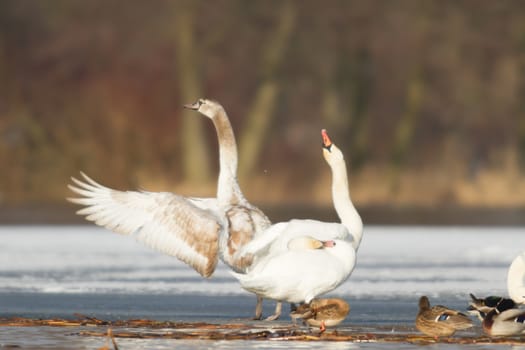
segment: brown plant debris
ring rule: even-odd
[[[451,337],[434,338],[417,333],[410,327],[401,327],[395,332],[388,328],[377,327],[373,329],[362,327],[341,327],[335,330],[329,330],[322,334],[304,327],[300,327],[290,324],[258,322],[216,324],[203,322],[183,322],[161,321],[142,319],[121,320],[107,321],[75,313],[76,319],[34,319],[18,317],[0,318],[0,327],[38,327],[42,326],[61,327],[83,327],[75,335],[83,336],[106,337],[107,345],[102,349],[109,349],[110,341],[114,349],[118,349],[115,339],[122,338],[153,339],[189,339],[212,340],[263,340],[286,341],[333,341],[395,343],[428,344],[439,343],[464,344],[521,345],[525,344],[525,337],[511,337],[493,338],[483,335],[458,335]],[[101,327],[107,327],[103,330],[96,330]]]

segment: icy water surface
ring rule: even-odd
[[[252,315],[256,297],[241,289],[226,267],[220,266],[211,279],[204,279],[177,259],[160,254],[130,239],[92,226],[7,226],[0,229],[0,317],[17,316],[37,318],[72,317],[78,313],[102,319],[148,318],[158,320],[205,322],[236,322]],[[506,273],[512,259],[525,249],[525,228],[431,227],[376,227],[366,227],[356,268],[349,280],[327,296],[342,297],[351,304],[351,312],[341,327],[393,327],[412,327],[420,294],[428,295],[432,303],[439,303],[465,310],[470,292],[483,296],[490,294],[506,294]],[[5,328],[0,328],[0,349],[7,346],[94,349],[103,345],[104,339],[74,336],[74,330],[61,328]],[[238,341],[198,341],[118,339],[119,346],[124,349],[156,348],[160,349],[231,348],[326,348],[326,343]],[[346,343],[330,343],[330,348],[416,348],[408,344],[356,344]],[[266,301],[264,312],[268,315],[273,311],[274,303]],[[460,346],[440,344],[439,348],[456,348]],[[492,346],[464,346],[477,348],[496,348]],[[280,322],[290,322],[286,314]]]

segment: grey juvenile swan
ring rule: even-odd
[[[237,148],[233,131],[227,115],[223,107],[214,101],[199,98],[198,102],[184,107],[198,111],[212,120],[218,136],[219,146],[220,168],[216,198],[205,198],[187,197],[168,192],[128,191],[120,191],[103,186],[82,173],[83,181],[72,177],[73,185],[68,185],[69,189],[82,197],[67,199],[71,202],[85,206],[77,214],[86,216],[86,219],[117,233],[134,236],[136,240],[163,253],[174,256],[190,266],[204,277],[210,277],[215,269],[219,258],[234,271],[242,273],[249,269],[251,260],[237,257],[237,251],[253,238],[271,225],[270,221],[259,209],[248,202],[242,193],[237,181]],[[258,295],[255,318],[260,319],[262,315],[262,298]],[[275,319],[280,315],[281,303],[276,305],[276,314],[267,319]]]

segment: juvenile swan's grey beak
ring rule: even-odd
[[[200,103],[201,102],[197,101],[192,104],[184,104],[183,107],[189,109],[196,110],[200,107]]]

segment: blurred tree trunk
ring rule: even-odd
[[[346,54],[342,56],[338,63],[338,68],[336,72],[336,80],[335,89],[338,93],[339,99],[343,105],[339,111],[335,111],[339,122],[335,124],[340,132],[349,137],[345,146],[344,139],[340,142],[342,145],[351,149],[348,159],[355,170],[364,164],[366,158],[367,148],[367,131],[368,129],[367,108],[369,104],[372,82],[371,65],[369,56],[366,50],[362,49],[352,54],[351,59],[346,58],[351,54]]]
[[[372,81],[369,56],[365,50],[359,50],[353,54],[345,50],[339,55],[334,69],[325,80],[325,84],[322,90],[322,115],[328,126],[334,129],[331,133],[338,139],[337,144],[344,149],[351,149],[347,157],[353,169],[357,169],[365,163],[367,149],[367,107],[369,103]],[[324,58],[322,62],[328,62]]]
[[[127,165],[134,166],[134,165],[129,156],[134,143],[135,145],[139,140],[130,137],[130,128],[127,116],[114,105],[108,102],[107,111],[108,128],[112,136],[109,148],[110,153],[117,155],[116,159],[112,159],[110,172],[111,176],[116,176],[116,179],[126,179],[127,183],[132,183],[131,179],[134,178],[134,171],[130,171]]]
[[[521,26],[520,31],[520,41],[518,45],[519,51],[519,72],[521,78],[519,82],[518,93],[519,98],[518,107],[518,111],[517,115],[518,119],[517,124],[517,139],[518,157],[519,167],[522,172],[525,172],[525,26]]]
[[[365,49],[361,49],[356,54],[353,72],[353,81],[351,93],[352,109],[352,124],[350,132],[352,154],[349,156],[354,169],[358,168],[364,164],[367,157],[368,149],[368,110],[373,82],[372,64],[368,53]]]
[[[521,172],[525,172],[525,106],[522,102],[522,106],[520,106],[520,110],[518,116],[518,127],[517,131],[518,135],[518,152],[519,160],[518,158],[519,166]],[[523,91],[521,95],[523,96]],[[524,99],[525,97],[521,97]]]
[[[0,163],[5,171],[0,182],[0,202],[4,202],[6,198],[9,200],[21,200],[23,195],[27,194],[26,178],[27,172],[25,169],[29,152],[27,152],[25,147],[18,146],[17,142],[20,138],[20,129],[16,127],[15,121],[19,121],[22,112],[18,97],[19,93],[19,85],[14,83],[9,67],[9,63],[7,57],[7,43],[4,38],[5,30],[0,30],[0,133],[1,137],[0,142]]]
[[[196,47],[194,44],[194,26],[193,26],[195,2],[187,0],[182,1],[177,1],[174,5],[174,14],[176,51],[178,79],[180,83],[180,90],[183,103],[192,103],[201,97],[201,89],[199,81],[197,58]],[[193,183],[202,183],[211,181],[210,168],[210,158],[206,148],[206,140],[202,126],[205,119],[199,116],[193,111],[183,110],[181,104],[182,122],[182,127],[180,131],[183,148],[182,159],[184,182]]]
[[[267,44],[263,53],[263,60],[261,64],[261,71],[263,80],[258,89],[252,106],[248,114],[246,124],[241,135],[239,145],[239,178],[247,178],[252,174],[255,168],[267,135],[274,113],[280,88],[276,73],[284,57],[285,52],[295,24],[295,9],[292,1],[284,1],[281,6],[279,22],[275,31],[271,36]]]
[[[414,134],[422,103],[424,86],[420,71],[417,68],[408,83],[407,90],[405,112],[397,126],[395,133],[394,146],[393,144],[390,165],[390,189],[394,192],[398,190],[400,173],[408,154],[410,154],[410,148],[413,144]]]
[[[8,85],[9,87],[8,75],[7,60],[5,47],[4,40],[0,34],[0,105],[4,106],[4,108],[9,105],[7,104],[8,100],[7,95],[9,92]]]

